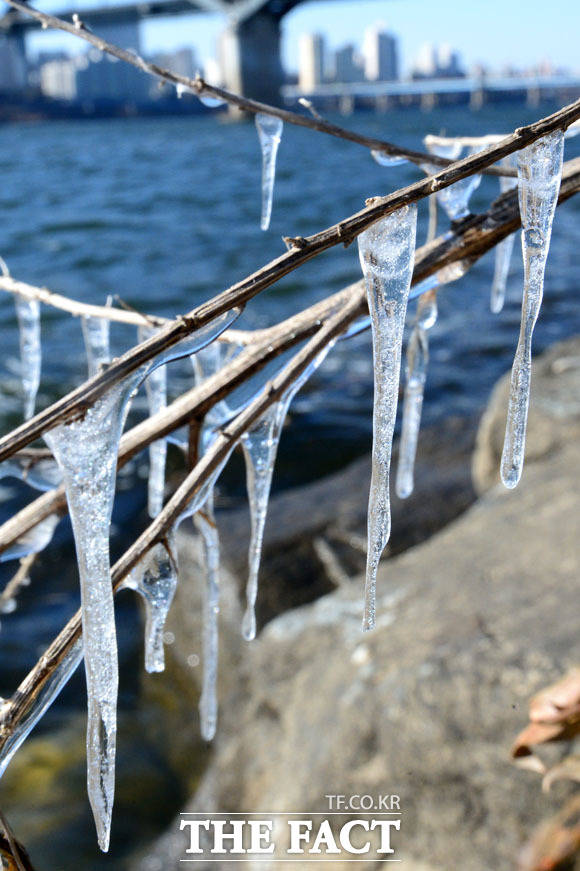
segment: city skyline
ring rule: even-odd
[[[334,51],[349,43],[362,44],[365,30],[378,24],[398,37],[400,49],[400,71],[403,76],[409,74],[424,42],[449,43],[460,52],[465,68],[481,63],[497,69],[509,66],[526,68],[550,60],[555,67],[580,68],[574,34],[580,21],[580,7],[571,0],[560,0],[558,20],[551,23],[540,0],[517,0],[508,4],[493,0],[476,0],[458,17],[456,0],[439,0],[436,10],[424,0],[357,0],[326,0],[302,5],[284,19],[282,25],[282,57],[286,71],[291,74],[298,72],[299,42],[301,33],[323,33],[329,50]],[[148,54],[188,47],[193,48],[201,66],[216,56],[218,38],[225,21],[217,15],[198,14],[180,18],[178,22],[170,19],[144,23],[141,36],[143,50]],[[62,34],[33,34],[30,45],[33,51],[65,47],[70,51],[78,51],[73,38]],[[556,25],[564,19],[571,25],[563,30]],[[56,9],[62,6],[52,0],[49,7]],[[88,5],[82,1],[78,8]]]

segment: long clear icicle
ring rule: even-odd
[[[334,339],[317,356],[289,388],[278,402],[269,407],[265,413],[242,438],[242,445],[246,467],[246,477],[251,526],[251,531],[248,555],[249,572],[246,590],[246,608],[243,620],[242,631],[246,640],[254,640],[256,633],[256,622],[255,609],[258,587],[258,576],[261,558],[264,531],[275,462],[282,430],[289,406],[297,392],[323,361],[335,343]]]
[[[419,298],[416,322],[409,340],[406,363],[406,381],[403,407],[402,426],[396,482],[396,494],[403,499],[409,497],[414,489],[414,469],[420,425],[429,354],[428,343],[428,331],[437,321],[437,297],[434,289]]]
[[[502,311],[504,304],[508,273],[515,239],[513,232],[496,246],[494,274],[492,284],[490,298],[490,309],[494,314]],[[509,176],[500,176],[500,193],[505,193],[517,186],[517,179]],[[514,168],[513,154],[499,162],[501,167]]]
[[[374,381],[372,472],[368,514],[368,543],[363,630],[373,629],[375,622],[376,578],[380,558],[390,536],[390,503],[389,484],[392,443],[397,406],[402,342],[408,297],[413,272],[417,214],[416,205],[405,207],[375,223],[359,236],[359,253],[366,284],[368,301],[372,322]]]
[[[501,477],[505,487],[512,488],[519,482],[523,466],[527,417],[529,405],[531,373],[531,351],[533,332],[542,303],[545,267],[549,249],[552,225],[560,187],[563,155],[564,136],[562,131],[554,131],[518,153],[518,187],[520,210],[522,222],[522,248],[524,264],[524,284],[520,332],[512,370],[506,429],[501,465]]]
[[[283,123],[281,119],[264,113],[256,113],[255,120],[262,152],[262,200],[261,229],[265,231],[269,228],[272,210],[274,185],[275,179],[277,151],[280,143],[283,129]]]
[[[149,447],[149,458],[150,466],[148,482],[148,512],[151,518],[155,518],[162,510],[165,486],[165,477],[167,446],[166,439],[162,438],[151,443]],[[148,404],[149,415],[152,416],[163,410],[167,404],[167,371],[166,366],[159,366],[146,380],[145,385]],[[139,341],[144,342],[157,332],[157,328],[140,327],[138,331]]]
[[[22,388],[24,407],[24,415],[27,420],[34,415],[36,398],[40,382],[41,366],[40,305],[38,301],[15,295],[15,305],[19,328]]]
[[[56,428],[44,436],[63,472],[79,568],[88,705],[87,744],[87,781],[89,798],[95,819],[99,843],[103,852],[108,849],[114,790],[114,780],[118,670],[113,598],[110,578],[109,531],[114,495],[118,446],[130,398],[140,382],[157,367],[171,360],[194,353],[220,335],[240,315],[237,309],[222,315],[145,364],[121,382],[115,385],[86,412],[84,418]]]
[[[70,516],[74,534],[79,569],[88,703],[87,747],[88,793],[96,823],[99,845],[103,851],[108,850],[114,791],[114,767],[116,736],[116,706],[118,683],[117,651],[113,599],[110,576],[109,533],[114,498],[117,451],[129,397],[138,380],[134,373],[130,379],[114,387],[88,410],[83,419],[50,431],[45,437],[63,471]]]
[[[163,638],[164,627],[177,585],[177,568],[174,561],[175,547],[173,533],[168,538],[169,551],[163,543],[155,544],[137,565],[123,584],[124,588],[132,589],[139,593],[144,602],[146,615],[145,636],[145,667],[148,673],[162,672],[165,666]]]
[[[248,557],[249,571],[246,592],[247,603],[242,625],[243,636],[248,640],[254,639],[256,634],[255,604],[257,599],[258,577],[267,510],[276,455],[281,431],[287,408],[287,402],[273,404],[248,432],[242,438],[242,445],[246,467],[246,478],[251,526],[251,532]]]
[[[111,361],[110,348],[110,322],[107,318],[87,317],[83,315],[81,319],[83,336],[87,355],[88,371],[89,378],[96,375]],[[106,303],[110,304],[110,297]]]
[[[203,604],[202,657],[203,666],[202,689],[199,705],[201,736],[207,741],[211,741],[215,735],[217,724],[217,685],[219,636],[218,632],[219,598],[220,547],[213,506],[213,490],[204,505],[203,511],[198,511],[194,517],[195,526],[199,532],[203,551],[203,560],[205,573]]]

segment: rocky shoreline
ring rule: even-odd
[[[580,509],[580,338],[557,344],[535,362],[526,464],[521,485],[510,493],[496,484],[505,418],[507,379],[499,381],[481,422],[453,420],[421,434],[414,495],[405,502],[393,499],[393,541],[379,573],[378,629],[363,637],[360,628],[370,458],[362,458],[336,475],[274,497],[269,511],[258,602],[259,636],[250,645],[240,637],[241,603],[245,579],[248,519],[246,510],[221,511],[217,517],[223,544],[218,735],[211,748],[200,741],[197,711],[200,676],[200,577],[195,539],[185,535],[180,540],[180,562],[185,571],[169,620],[165,675],[144,675],[139,705],[119,742],[120,763],[113,836],[134,802],[142,804],[143,832],[154,833],[155,815],[168,821],[166,834],[135,855],[89,861],[90,849],[73,857],[79,826],[71,808],[86,801],[83,782],[83,717],[62,735],[31,736],[3,778],[3,808],[39,868],[107,867],[113,871],[168,871],[179,868],[185,842],[173,809],[200,811],[326,811],[328,794],[400,795],[402,828],[395,843],[408,871],[486,871],[490,868],[515,868],[518,851],[539,821],[559,807],[569,787],[559,783],[548,797],[542,794],[536,777],[511,765],[508,748],[526,720],[527,698],[580,660],[576,615],[580,558],[576,527]],[[40,772],[47,783],[35,808],[22,776]],[[60,838],[72,856],[46,862],[46,844]],[[133,749],[143,743],[155,765],[148,768]],[[230,868],[227,859],[206,868]],[[344,856],[337,856],[332,867],[342,868]],[[76,747],[73,760],[61,747]],[[371,859],[358,867],[376,867]]]

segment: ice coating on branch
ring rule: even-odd
[[[258,132],[262,153],[262,200],[261,229],[265,231],[269,228],[272,209],[277,153],[283,130],[283,123],[281,119],[264,113],[258,113],[255,117],[255,121]]]
[[[151,548],[133,570],[123,586],[139,593],[145,604],[146,617],[145,634],[145,669],[150,673],[164,671],[164,656],[163,635],[165,623],[177,586],[177,569],[172,554],[175,554],[174,537],[169,536],[169,551],[164,544],[158,543]]]
[[[371,488],[369,497],[367,563],[363,628],[369,631],[375,624],[376,576],[381,555],[388,541],[390,533],[390,503],[389,484],[391,455],[398,396],[402,340],[407,305],[414,264],[417,211],[415,205],[405,207],[375,223],[359,236],[359,255],[365,280],[370,314],[372,321],[374,384],[373,439]]]
[[[79,640],[73,644],[70,650],[50,674],[44,683],[39,693],[34,699],[30,707],[22,717],[14,730],[6,740],[0,752],[0,777],[2,776],[8,764],[36,724],[43,716],[75,671],[82,659],[82,641]],[[4,710],[0,707],[0,723]]]
[[[62,481],[62,474],[56,462],[51,458],[45,458],[36,460],[23,456],[15,455],[0,463],[0,479],[6,477],[14,477],[28,484],[35,489],[42,491],[48,491],[58,486]]]
[[[323,361],[335,343],[334,339],[324,348],[293,383],[278,402],[273,404],[242,438],[242,445],[246,467],[246,478],[251,525],[251,532],[248,556],[249,571],[246,592],[247,605],[243,620],[242,631],[246,640],[254,640],[256,633],[255,606],[258,588],[258,576],[261,558],[263,538],[274,467],[282,430],[289,406],[296,393]]]
[[[469,213],[468,203],[471,196],[481,182],[481,175],[477,174],[460,180],[449,186],[436,192],[437,200],[448,216],[451,221],[456,221],[466,217]],[[429,153],[455,160],[459,159],[462,153],[463,147],[460,140],[453,140],[443,142],[434,137],[427,136],[424,141]],[[484,147],[483,141],[481,145],[467,146],[465,156],[476,153]],[[425,167],[432,175],[441,171],[441,167],[426,163]]]
[[[83,336],[87,355],[88,371],[89,378],[99,373],[105,365],[110,362],[110,322],[107,318],[87,317],[83,316],[81,319]]]
[[[216,108],[225,105],[226,101],[213,95],[201,93],[199,97],[200,102],[207,107],[212,108]]]
[[[513,233],[498,244],[495,251],[495,264],[490,299],[490,310],[494,313],[499,313],[503,308],[505,300],[505,294],[509,269],[515,238]],[[517,179],[509,176],[500,176],[500,193],[505,193],[517,186]],[[501,167],[514,168],[515,164],[513,154],[499,162]]]
[[[398,496],[403,499],[411,495],[414,487],[414,469],[421,418],[424,390],[426,380],[428,360],[428,331],[437,321],[437,299],[435,290],[431,290],[419,299],[416,321],[408,344],[406,364],[406,380],[404,398],[402,425],[396,483],[396,491]]]
[[[218,649],[219,636],[218,631],[220,551],[219,540],[213,508],[213,488],[210,497],[206,500],[203,511],[198,511],[194,517],[194,523],[199,532],[202,546],[205,577],[203,607],[202,656],[203,668],[202,689],[199,705],[201,736],[207,741],[211,741],[215,735],[217,723],[217,695]]]
[[[406,162],[406,158],[403,156],[394,156],[378,150],[371,150],[371,155],[378,165],[390,167],[400,165]]]
[[[512,370],[506,429],[501,465],[501,475],[504,485],[509,488],[515,487],[520,479],[523,466],[527,418],[530,393],[532,336],[542,302],[545,267],[549,249],[552,224],[560,188],[564,138],[562,131],[556,131],[540,139],[518,153],[518,189],[522,228],[521,236],[524,265],[524,284],[520,332]]]
[[[20,559],[31,554],[40,552],[46,548],[52,539],[60,518],[57,514],[51,514],[19,537],[8,547],[0,554],[0,563],[14,559]]]
[[[25,420],[31,418],[34,414],[36,398],[40,382],[41,366],[40,306],[38,301],[15,295],[15,304],[19,328],[22,388]]]
[[[162,510],[165,486],[165,475],[167,448],[167,440],[163,438],[151,443],[149,447],[149,453],[150,467],[148,481],[148,512],[151,518],[155,518]],[[145,383],[149,414],[153,416],[164,409],[167,404],[167,373],[166,366],[159,366],[149,376]],[[157,332],[157,328],[140,327],[138,332],[139,342],[146,341]]]
[[[196,352],[222,333],[240,313],[237,309],[222,315],[166,350],[112,387],[87,410],[83,418],[58,427],[44,435],[63,473],[79,568],[88,705],[87,744],[87,777],[89,798],[95,819],[100,848],[104,851],[108,850],[114,787],[118,670],[113,598],[110,575],[109,533],[114,494],[118,446],[130,399],[140,382],[158,367],[171,360]]]

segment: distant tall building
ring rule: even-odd
[[[57,58],[41,64],[39,72],[39,80],[41,91],[45,96],[57,99],[70,100],[74,100],[77,94],[76,83],[77,66],[75,62],[72,58]]]
[[[354,45],[349,44],[334,52],[333,61],[332,77],[335,82],[341,83],[345,83],[361,81],[363,77],[363,72],[361,67],[357,60]]]
[[[150,83],[147,76],[135,68],[94,50],[77,60],[76,86],[78,100],[100,100],[138,103],[148,99]]]
[[[195,75],[196,69],[196,65],[195,54],[191,48],[187,47],[171,52],[165,52],[157,54],[153,57],[154,62],[176,74],[191,78]]]
[[[324,38],[319,34],[301,34],[299,41],[299,75],[298,80],[300,89],[308,92],[313,90],[324,81],[324,70],[325,48]]]
[[[370,81],[390,81],[399,79],[399,67],[397,38],[392,34],[384,31],[378,26],[374,26],[365,30],[362,53],[363,54],[365,78]]]
[[[421,46],[415,61],[413,73],[413,78],[446,78],[463,77],[465,74],[462,68],[459,55],[448,43],[437,46],[431,43],[425,43]]]

